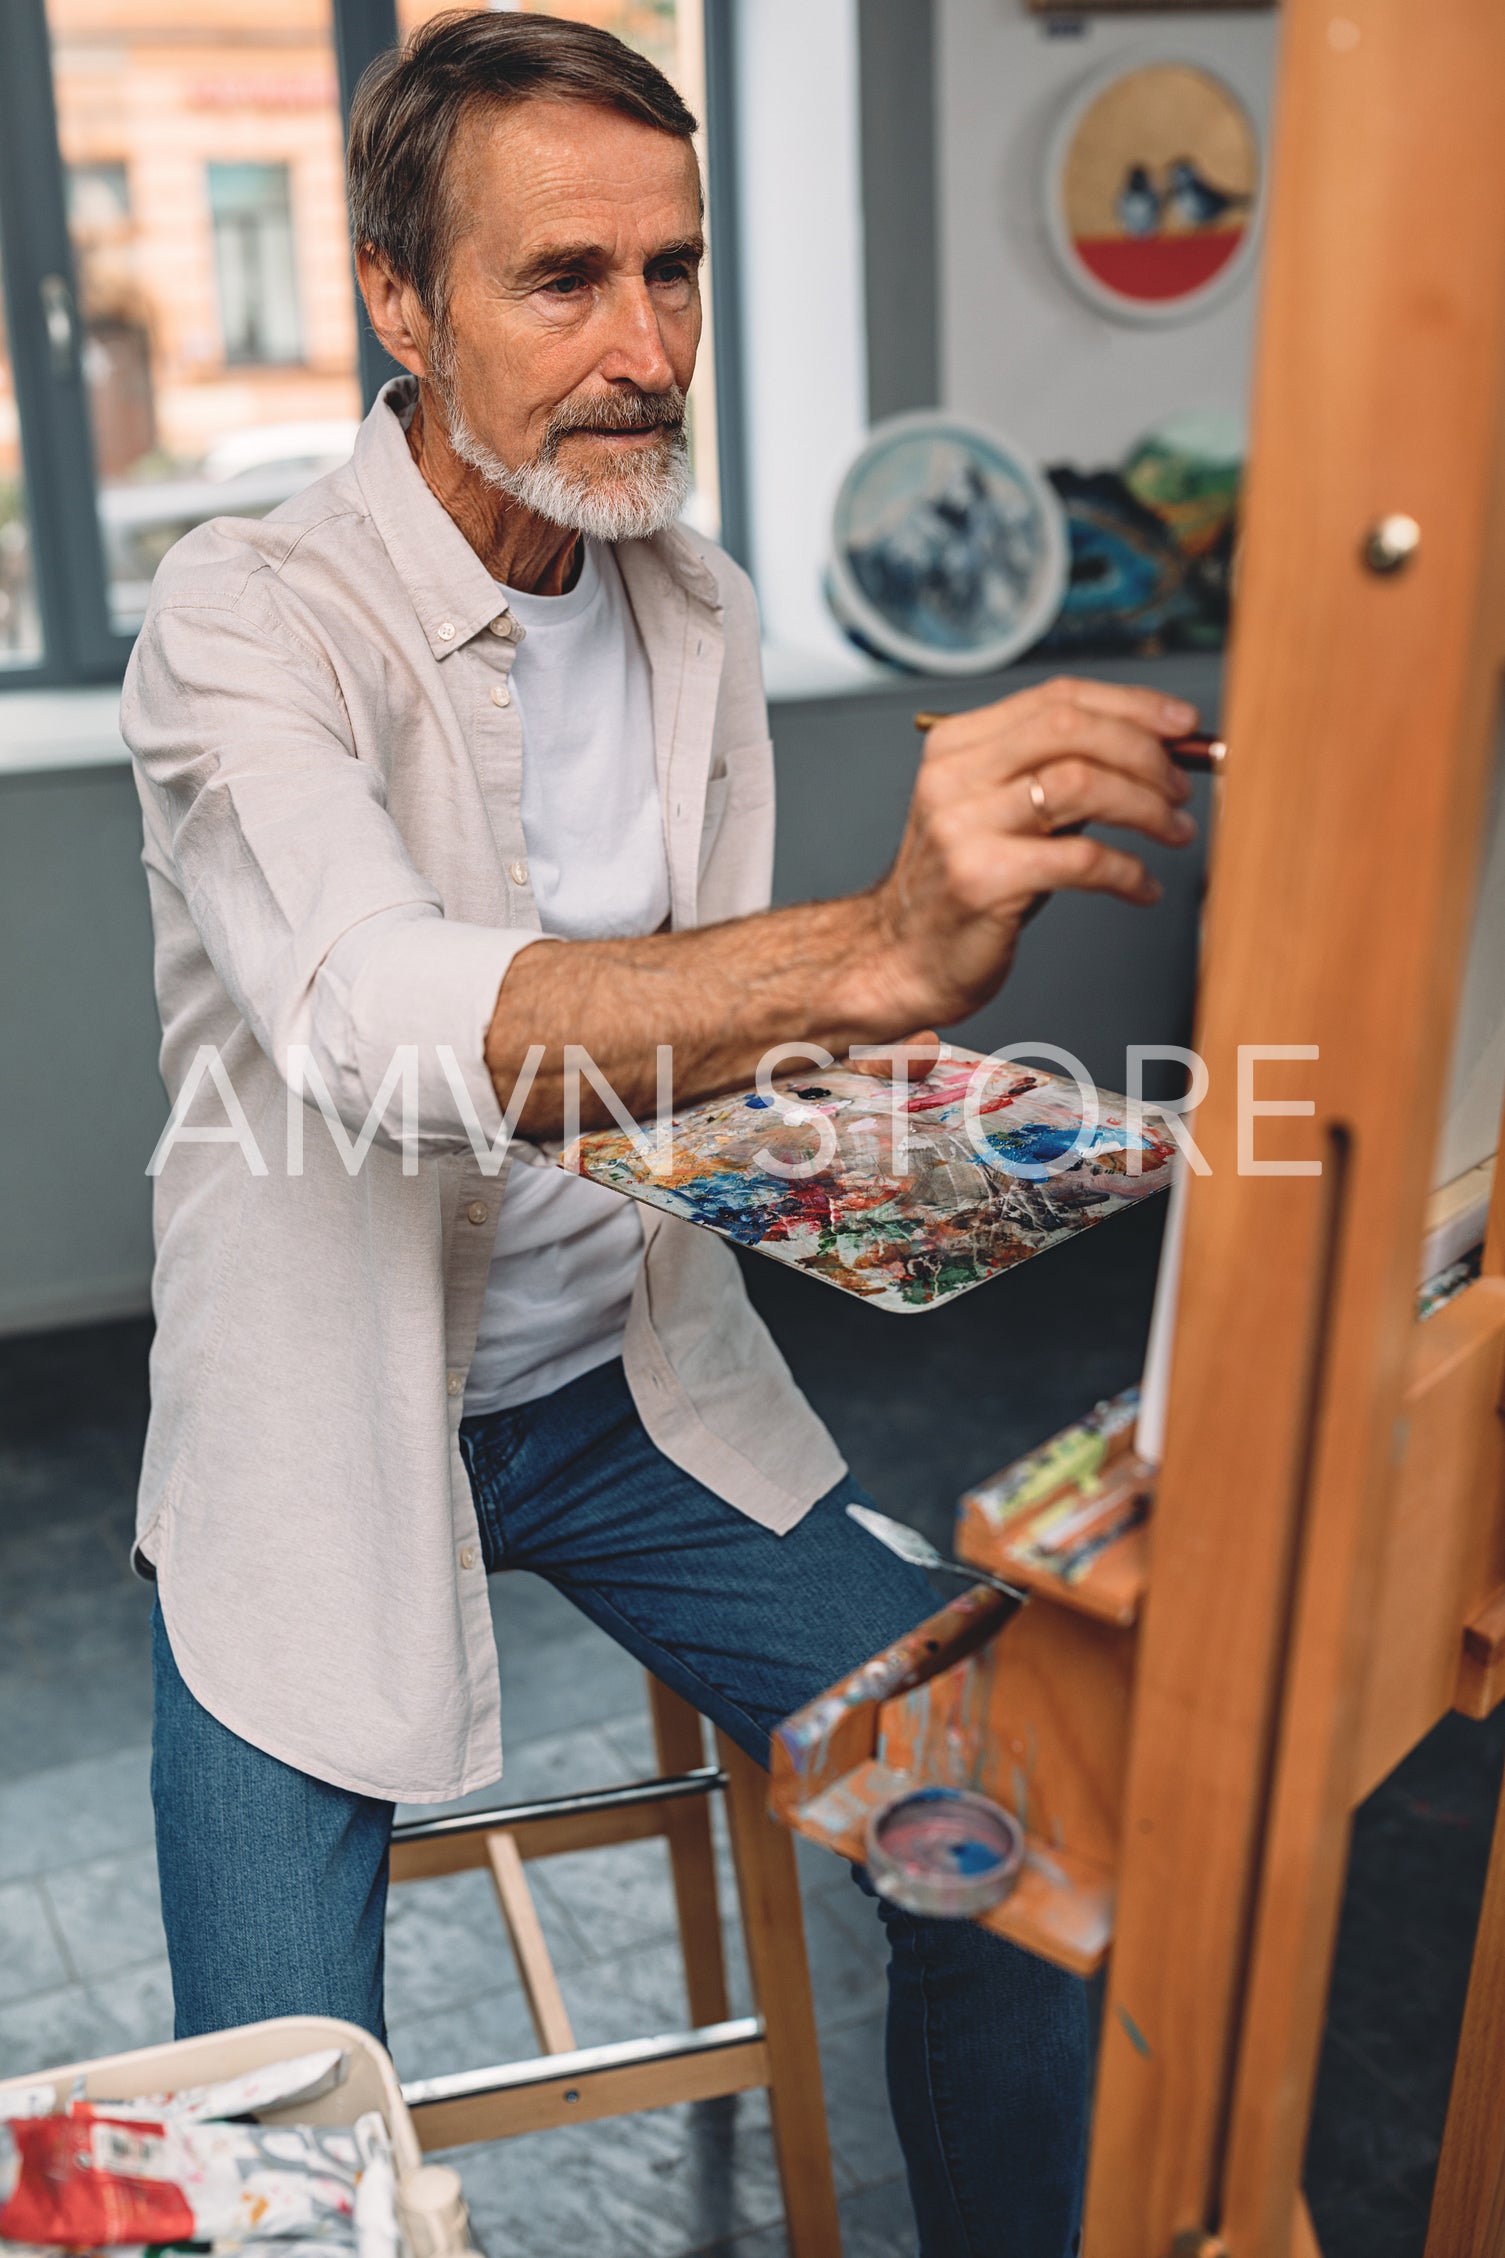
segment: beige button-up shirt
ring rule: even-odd
[[[351,463],[261,521],[218,520],[191,533],[162,564],[125,685],[121,725],[136,760],[154,924],[164,1079],[174,1108],[157,1173],[152,1408],[140,1493],[139,1550],[154,1569],[174,1654],[192,1692],[226,1726],[278,1758],[338,1785],[390,1800],[442,1800],[494,1779],[502,1768],[496,1656],[477,1523],[456,1436],[508,1165],[482,1046],[507,966],[539,934],[520,815],[522,731],[515,701],[502,698],[516,645],[496,584],[417,473],[403,435],[413,387],[394,381],[364,421]],[[657,765],[676,930],[766,907],[772,858],[772,766],[750,583],[719,549],[681,528],[616,552],[651,668]],[[744,1295],[733,1254],[716,1236],[645,1210],[645,1254],[626,1333],[626,1375],[649,1435],[674,1462],[769,1528],[786,1531],[845,1469]]]

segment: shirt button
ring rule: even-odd
[[[439,623],[435,631],[439,640],[447,643],[453,640],[457,631],[453,622],[446,620]]]
[[[490,693],[491,701],[495,706],[506,707],[511,704],[510,691],[506,685],[502,684],[493,685]]]
[[[477,1559],[476,1549],[468,1545],[461,1549],[459,1556],[460,1565],[463,1570],[470,1570],[475,1567]]]
[[[528,882],[529,874],[528,865],[522,861],[514,861],[508,865],[508,874],[513,883],[520,887],[525,886]]]
[[[494,619],[489,622],[489,630],[493,635],[501,637],[507,636],[510,632],[510,623],[508,618],[505,614]]]
[[[479,1226],[485,1223],[488,1218],[489,1211],[485,1204],[480,1202],[472,1202],[466,1210],[468,1220],[472,1225]]]
[[[448,1376],[447,1391],[450,1398],[457,1398],[463,1393],[464,1379],[462,1375],[452,1371]]]

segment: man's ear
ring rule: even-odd
[[[399,282],[384,260],[365,246],[356,252],[357,277],[374,332],[389,355],[411,373],[422,378],[428,371],[428,326],[411,286]]]

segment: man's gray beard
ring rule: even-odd
[[[578,425],[551,422],[535,459],[516,468],[509,467],[469,427],[459,403],[452,352],[436,335],[429,374],[444,411],[449,445],[456,456],[491,485],[547,521],[607,543],[646,538],[676,523],[694,488],[682,420],[676,430],[664,432],[665,449],[655,457],[625,457],[609,484],[566,471],[557,458],[558,441]],[[683,396],[676,390],[670,403],[683,418]]]

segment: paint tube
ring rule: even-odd
[[[391,2142],[385,2123],[377,2111],[369,2111],[356,2120],[354,2131],[360,2167],[354,2205],[354,2223],[357,2258],[400,2258],[395,2172]]]
[[[116,2120],[170,2121],[177,2122],[237,2119],[320,2099],[344,2081],[348,2071],[348,2055],[336,2047],[274,2062],[208,2085],[124,2099],[94,2102]],[[84,2079],[79,2080],[72,2097],[77,2102],[85,2102]]]
[[[35,2084],[11,2089],[0,2093],[0,2122],[18,2118],[27,2118],[50,2114],[57,2107],[57,2090],[52,2084]]]
[[[1143,1494],[1127,1500],[1100,1529],[1084,1535],[1073,1549],[1057,1562],[1057,1571],[1068,1584],[1079,1582],[1094,1561],[1120,1539],[1147,1520],[1149,1511],[1148,1499]]]
[[[1131,1387],[1113,1398],[1098,1402],[1092,1411],[981,1484],[970,1493],[992,1527],[1003,1528],[1069,1485],[1086,1495],[1109,1459],[1111,1445],[1133,1425],[1138,1409],[1139,1391]]]
[[[237,2243],[272,2238],[353,2244],[360,2155],[354,2135],[346,2128],[278,2127],[126,2117],[84,2103],[57,2115],[0,2123],[0,2237],[7,2241],[74,2247],[179,2242]]]

